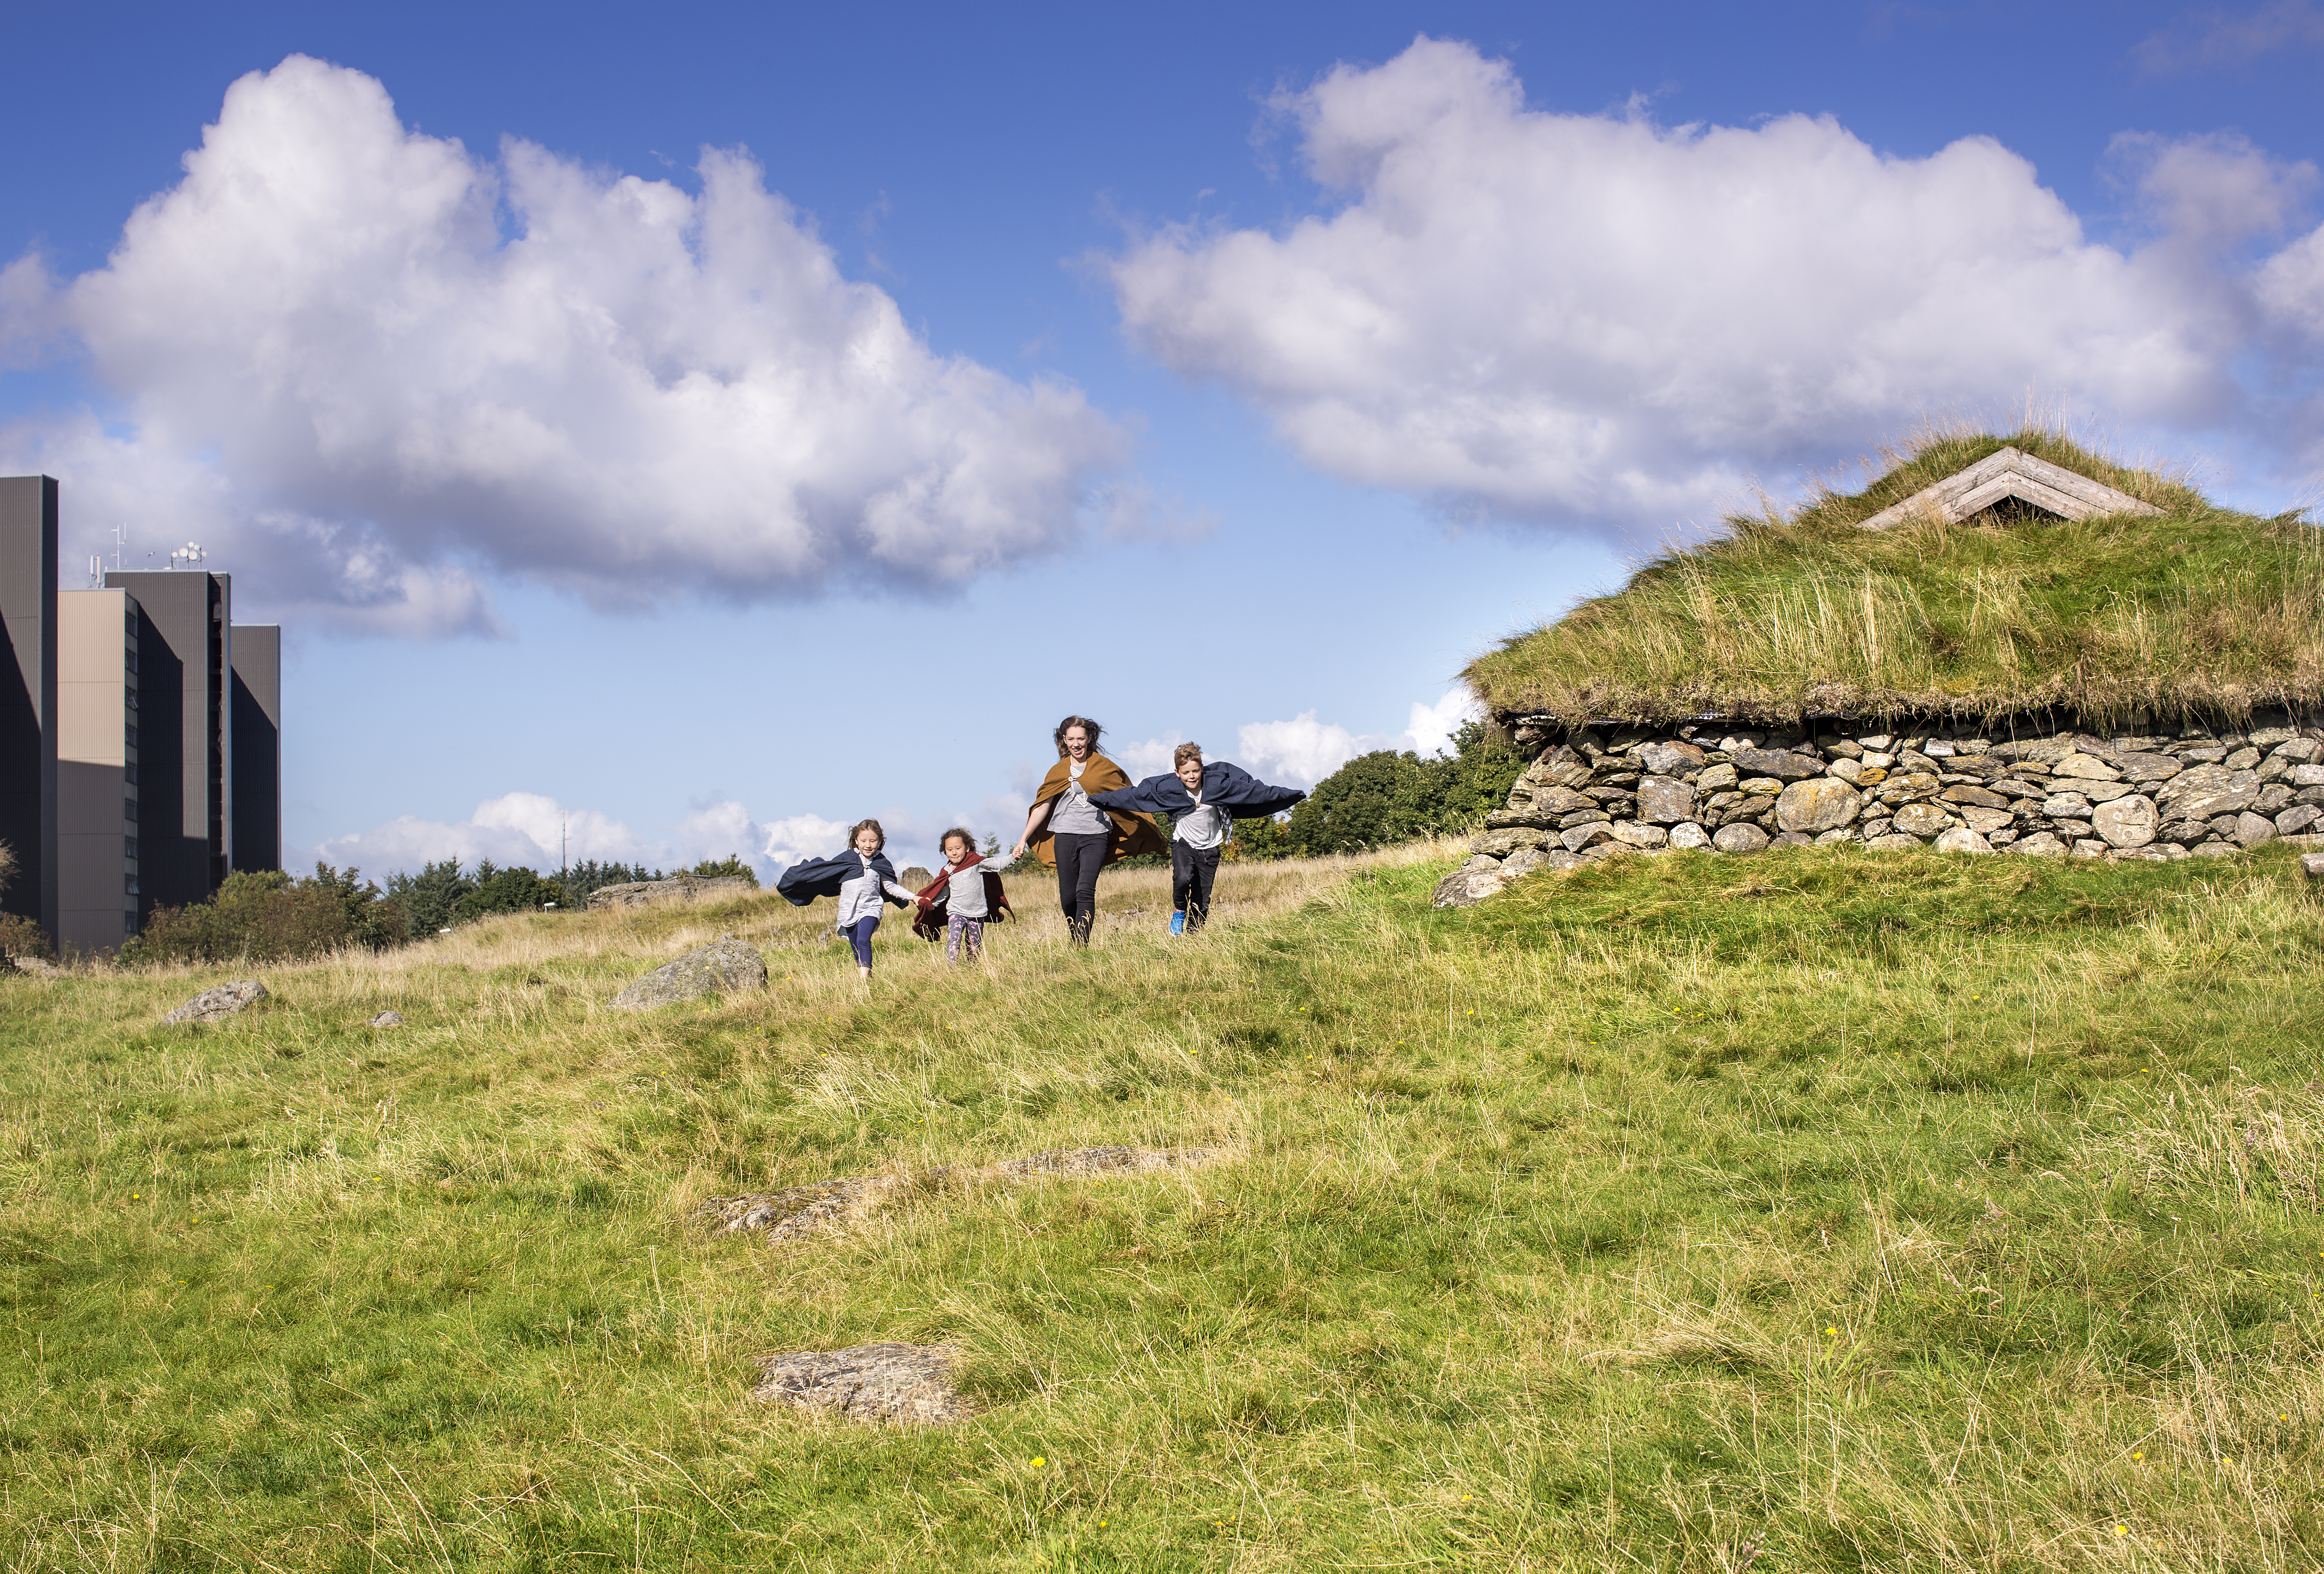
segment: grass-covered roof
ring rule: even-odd
[[[1858,493],[1821,486],[1797,510],[1731,516],[1722,535],[1647,561],[1618,592],[1582,602],[1556,622],[1510,638],[1469,664],[1464,678],[1494,711],[1654,721],[1714,714],[1775,722],[1812,715],[1990,717],[2030,709],[2064,708],[2091,718],[2240,718],[2257,706],[2316,707],[2324,698],[2324,533],[2294,514],[2266,519],[2219,509],[2181,479],[2113,463],[2052,430],[2028,429],[2009,435],[1945,433],[1923,438]],[[1953,524],[1928,518],[1876,532],[1859,522],[2006,446],[2013,446],[2162,508],[2162,514],[2065,520],[2022,510]]]

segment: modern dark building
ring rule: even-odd
[[[281,868],[281,630],[278,625],[240,625],[231,626],[232,866],[236,870],[269,870]]]
[[[109,951],[142,927],[139,673],[143,616],[134,597],[117,589],[60,591],[57,616],[59,654],[58,754],[59,795],[57,856],[60,875],[60,911],[52,935],[60,949],[83,953]]]
[[[154,906],[205,902],[232,872],[280,867],[281,631],[275,625],[233,627],[230,578],[193,569],[108,572],[102,589],[58,590],[59,483],[38,477],[0,477],[0,833],[18,864],[0,909],[35,920],[62,949],[108,951],[139,931]]]
[[[0,899],[0,910],[31,919],[54,936],[60,899],[56,846],[58,809],[57,654],[58,484],[52,477],[37,476],[0,478],[0,836],[14,854],[16,872]]]
[[[142,610],[138,651],[140,799],[139,827],[141,891],[147,911],[154,903],[174,906],[207,900],[234,867],[231,578],[195,569],[112,572],[105,575],[105,589],[127,591]]]

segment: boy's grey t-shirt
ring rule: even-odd
[[[1185,844],[1194,850],[1208,850],[1221,846],[1229,837],[1228,816],[1221,809],[1202,803],[1198,798],[1193,809],[1176,818],[1173,826],[1173,839]]]
[[[1080,764],[1070,767],[1067,786],[1051,811],[1048,829],[1052,834],[1094,834],[1111,831],[1111,822],[1102,810],[1091,803],[1079,780],[1087,764],[1085,760]]]

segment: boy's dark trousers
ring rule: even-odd
[[[1173,907],[1186,912],[1185,931],[1190,933],[1201,928],[1206,915],[1222,847],[1197,849],[1182,841],[1172,841]]]

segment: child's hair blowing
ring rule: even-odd
[[[876,819],[865,819],[856,823],[850,830],[848,838],[848,847],[853,849],[860,834],[868,829],[876,837],[878,848],[884,849],[885,838],[884,831]]]
[[[1077,715],[1067,717],[1058,724],[1053,736],[1056,752],[1061,759],[1068,756],[1065,734],[1073,727],[1079,727],[1084,730],[1088,754],[1096,755],[1102,729],[1099,723],[1090,718]]]
[[[973,836],[966,828],[954,826],[944,831],[939,838],[939,851],[944,850],[951,841],[956,838],[961,841],[965,852],[973,853],[976,851],[976,845]]]
[[[1174,771],[1182,766],[1190,760],[1202,764],[1204,758],[1202,747],[1197,744],[1190,742],[1179,744],[1174,753],[1173,763]]]

